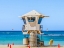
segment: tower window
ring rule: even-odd
[[[28,17],[28,20],[30,20],[30,17]]]
[[[31,17],[31,20],[34,21],[35,21],[35,17]]]
[[[35,17],[28,17],[28,21],[30,22],[34,22],[35,21]]]

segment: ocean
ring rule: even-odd
[[[9,44],[13,44],[14,43],[16,45],[22,45],[23,44],[22,40],[23,42],[22,38],[23,40],[23,35],[21,31],[0,31],[0,45],[5,45],[9,43]],[[39,38],[44,41],[44,45],[49,45],[50,38],[51,39],[55,40],[54,41],[53,45],[56,45],[61,44],[59,45],[64,46],[64,31],[43,31],[44,34],[39,35]]]

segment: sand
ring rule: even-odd
[[[25,47],[21,45],[11,45],[13,46],[10,48],[29,48],[27,47]],[[29,47],[31,48],[57,48],[59,47]],[[11,47],[9,47],[6,45],[0,45],[0,48],[9,48]],[[63,48],[64,48],[64,46],[62,47],[59,48]]]

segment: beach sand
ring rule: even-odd
[[[10,48],[29,48],[27,47],[25,47],[21,45],[11,45],[13,46]],[[31,48],[57,48],[59,47],[29,47]],[[9,48],[11,47],[9,47],[6,45],[0,45],[0,48]],[[62,47],[59,48],[63,48],[64,48],[64,46]]]

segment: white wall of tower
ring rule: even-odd
[[[38,21],[39,17],[37,16],[35,16],[36,20],[33,22],[28,22],[27,16],[26,18],[25,16],[26,21],[25,28],[25,30],[40,30],[40,24],[39,26]]]

